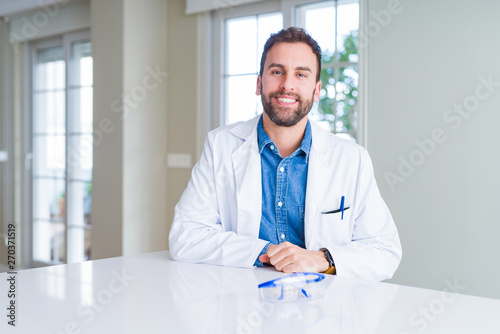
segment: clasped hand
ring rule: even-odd
[[[259,257],[260,262],[273,265],[278,270],[286,273],[303,272],[324,272],[329,269],[329,264],[322,251],[316,251],[304,249],[289,242],[283,242],[282,244],[276,245],[271,244],[268,248],[267,252]]]

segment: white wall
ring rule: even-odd
[[[166,93],[166,44],[167,10],[165,1],[159,0],[143,2],[130,0],[114,0],[110,1],[91,1],[92,35],[94,66],[94,128],[102,128],[102,141],[94,146],[92,259],[162,250],[167,249],[168,229],[166,202],[167,194],[165,161],[167,116]]]
[[[373,160],[379,187],[392,212],[399,230],[403,246],[403,261],[392,282],[435,289],[443,289],[447,281],[460,283],[463,293],[500,298],[500,263],[498,259],[500,226],[497,210],[500,199],[500,133],[497,129],[500,122],[500,46],[498,42],[500,2],[484,0],[479,1],[423,0],[417,1],[403,0],[388,20],[376,14],[390,9],[388,0],[369,0],[371,29],[368,47],[368,148]],[[462,116],[453,111],[454,105],[465,104],[471,111]],[[440,143],[429,144],[433,131],[439,131]],[[423,154],[415,141],[427,141],[427,154]],[[495,81],[497,86],[485,88],[481,78]],[[416,166],[401,168],[401,157]]]
[[[124,93],[130,96],[131,103],[127,105],[130,110],[128,116],[124,115],[123,158],[123,188],[124,194],[123,255],[163,250],[167,248],[168,233],[167,210],[167,172],[166,168],[167,136],[167,99],[166,95],[167,79],[167,2],[163,0],[151,0],[145,1],[127,0],[125,4],[124,17]]]
[[[198,71],[202,70],[197,61],[197,54],[203,50],[198,49],[199,33],[199,21],[197,15],[185,15],[185,0],[169,0],[168,5],[168,89],[167,93],[168,105],[168,122],[167,131],[168,152],[190,154],[194,165],[197,159],[197,144],[200,140],[197,136],[197,109],[202,101],[198,100],[199,94]],[[167,223],[169,232],[174,214],[174,208],[186,187],[191,175],[191,169],[167,168],[168,193],[166,204],[168,212]],[[205,138],[201,138],[202,143]]]
[[[123,50],[124,4],[122,0],[111,0],[109,1],[91,1],[91,34],[94,74],[94,87],[93,91],[94,123],[102,135],[102,139],[94,138],[92,206],[92,258],[96,259],[122,255],[123,239],[123,164],[123,123],[118,114],[111,111],[111,106],[114,100],[122,96],[124,89],[124,63]]]

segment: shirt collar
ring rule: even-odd
[[[263,128],[263,121],[261,116],[257,127],[258,137],[258,141],[259,153],[262,154],[264,147],[270,143],[274,144]],[[312,141],[312,134],[310,122],[308,119],[304,135],[302,142],[297,151],[302,150],[305,154],[307,159],[309,155]]]
[[[272,141],[264,130],[263,127],[263,123],[262,116],[261,116],[257,127],[258,137],[258,142],[259,152],[261,155],[264,148],[264,147],[270,143],[274,143]]]

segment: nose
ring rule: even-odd
[[[294,77],[292,74],[288,74],[288,73],[282,77],[281,88],[285,91],[294,91]]]

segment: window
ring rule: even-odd
[[[32,120],[32,169],[31,173],[32,197],[31,215],[32,219],[32,252],[31,260],[36,263],[47,264],[69,263],[83,261],[90,257],[92,170],[92,68],[91,46],[88,34],[72,34],[56,40],[40,42],[32,44]]]
[[[268,12],[261,3],[231,10],[221,10],[218,15],[222,32],[223,40],[220,46],[224,57],[214,57],[222,60],[221,99],[220,105],[215,105],[216,110],[222,110],[219,124],[229,124],[243,120],[247,120],[262,112],[260,97],[255,97],[256,79],[260,66],[260,60],[264,44],[270,34],[278,31],[284,26],[292,25],[305,28],[318,42],[323,51],[321,76],[322,86],[319,103],[315,103],[309,117],[316,121],[323,127],[344,138],[356,140],[357,135],[358,67],[358,50],[359,8],[358,1],[305,1],[274,1],[266,4],[269,8]]]

